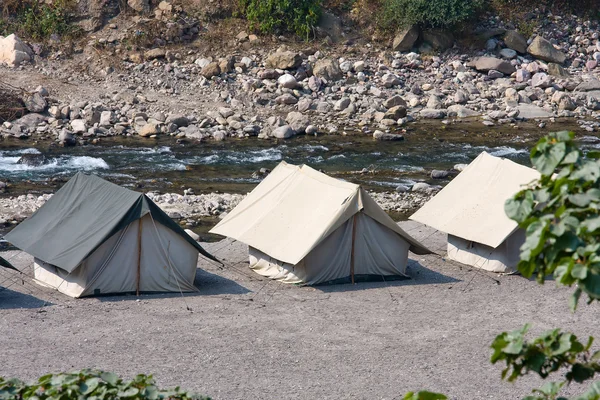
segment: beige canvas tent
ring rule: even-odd
[[[193,284],[196,272],[198,253],[215,260],[213,256],[209,254],[145,195],[115,185],[96,176],[78,173],[33,215],[6,235],[6,240],[35,257],[34,277],[37,282],[73,297],[113,293],[140,292],[183,292],[197,291]]]
[[[373,277],[396,277],[405,275],[409,249],[418,254],[428,254],[429,250],[401,229],[374,201],[360,186],[332,178],[305,165],[297,166],[282,162],[231,212],[210,232],[233,238],[250,246],[250,268],[261,275],[284,282],[313,284]]]
[[[495,157],[483,152],[432,199],[409,218],[448,234],[448,258],[472,266],[495,272],[513,272],[519,259],[519,249],[524,240],[524,232],[517,227],[517,223],[509,219],[504,212],[505,201],[523,189],[525,185],[539,178],[539,172],[506,159]]]

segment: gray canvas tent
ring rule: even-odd
[[[415,254],[429,254],[429,250],[399,227],[359,185],[332,178],[305,165],[297,166],[282,162],[233,210],[210,232],[233,238],[249,246],[250,268],[261,275],[287,283],[315,284],[334,281],[405,276],[409,248]]]
[[[145,195],[118,186],[93,175],[78,173],[34,214],[6,235],[5,239],[17,247],[35,257],[34,276],[38,283],[55,288],[61,292],[73,297],[111,293],[195,291],[194,283],[198,252],[211,259],[217,260],[207,252]]]
[[[520,247],[524,241],[524,232],[518,228],[517,223],[509,219],[504,212],[505,201],[524,188],[529,183],[539,178],[539,172],[506,159],[495,157],[487,153],[483,152],[433,198],[409,218],[448,234],[448,258],[468,265],[495,272],[513,272],[519,260]]]

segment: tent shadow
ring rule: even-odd
[[[414,260],[409,260],[407,270],[408,277],[400,277],[393,279],[378,279],[369,281],[359,282],[353,285],[349,283],[333,284],[326,283],[311,286],[324,292],[333,292],[356,291],[363,290],[386,287],[407,286],[418,285],[441,284],[460,282],[460,280],[427,268],[422,265],[418,262]]]
[[[0,287],[0,310],[19,309],[32,309],[41,308],[54,305],[53,303],[40,299],[32,295],[23,293]]]

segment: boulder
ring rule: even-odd
[[[71,127],[74,133],[83,133],[87,132],[86,120],[82,119],[76,119],[71,121]]]
[[[340,80],[343,76],[338,63],[336,60],[328,59],[323,59],[316,62],[313,68],[313,74],[318,77],[324,79],[328,81],[335,81]]]
[[[337,111],[342,111],[346,109],[351,103],[351,102],[350,98],[346,97],[343,97],[334,104],[334,110]]]
[[[429,43],[433,48],[435,50],[443,51],[453,47],[455,39],[452,33],[448,31],[436,30],[429,30],[423,32],[423,38],[424,42]]]
[[[415,25],[414,25],[408,29],[405,29],[397,33],[393,41],[392,49],[395,51],[405,52],[406,51],[410,51],[419,37],[419,28]]]
[[[166,54],[166,49],[157,48],[146,51],[144,54],[145,59],[150,60],[152,60],[160,58],[164,58]]]
[[[217,76],[221,74],[221,70],[218,62],[212,62],[208,64],[201,70],[200,74],[206,78],[209,79],[215,76]]]
[[[384,118],[384,119],[388,119],[397,120],[401,118],[403,118],[407,115],[407,111],[405,106],[404,106],[398,105],[400,106],[395,106],[391,108],[385,113]]]
[[[284,74],[278,78],[278,82],[281,87],[291,89],[295,89],[298,84],[298,83],[295,77],[290,74]]]
[[[186,117],[182,115],[170,115],[166,120],[166,124],[168,124],[172,123],[178,126],[179,127],[187,127],[189,124],[189,119]]]
[[[67,131],[66,129],[62,129],[58,136],[58,140],[61,145],[66,147],[68,146],[72,146],[76,145],[76,140],[71,132]]]
[[[38,113],[44,112],[47,106],[47,102],[44,98],[40,93],[36,92],[37,93],[30,94],[24,98],[24,102],[27,110],[31,112]]]
[[[404,140],[404,136],[400,134],[389,133],[385,133],[381,131],[377,130],[373,133],[373,138],[377,140],[384,141],[400,141]]]
[[[596,79],[590,79],[592,80],[582,82],[576,87],[575,91],[581,92],[585,92],[594,91],[600,90],[600,80]]]
[[[535,87],[539,87],[544,89],[551,86],[552,82],[550,77],[545,73],[541,72],[537,72],[539,73],[534,74],[532,78],[532,86]]]
[[[305,115],[299,112],[289,112],[286,118],[286,121],[292,129],[297,133],[304,133],[310,124],[309,118]]]
[[[510,30],[506,32],[504,37],[504,41],[507,47],[520,53],[525,54],[527,51],[527,41],[518,31]]]
[[[554,63],[549,63],[548,66],[548,74],[554,76],[563,78],[567,78],[570,76],[569,75],[566,71],[561,65]]]
[[[298,67],[302,64],[302,57],[298,54],[294,52],[290,51],[277,51],[268,56],[265,62],[266,67],[269,68],[283,69],[285,70],[290,69],[294,69]]]
[[[389,108],[397,106],[400,106],[407,107],[407,103],[406,102],[402,97],[398,95],[395,95],[391,97],[384,101],[384,107]]]
[[[450,172],[449,171],[441,170],[433,170],[430,175],[432,179],[445,179],[449,177],[450,176]]]
[[[143,125],[138,131],[138,135],[141,137],[148,137],[160,133],[159,129],[157,124],[151,123],[150,123]]]
[[[556,49],[549,41],[545,39],[538,35],[532,42],[527,49],[527,52],[537,58],[545,61],[559,64],[563,64],[566,59],[566,55],[561,51]]]
[[[284,125],[273,130],[272,134],[275,138],[282,139],[287,139],[292,137],[296,135],[296,132],[288,125]]]
[[[448,113],[448,116],[452,117],[465,118],[475,117],[480,115],[480,113],[472,110],[464,106],[460,105],[452,105],[447,108]]]
[[[10,66],[17,66],[26,61],[31,61],[33,54],[32,50],[18,38],[14,33],[4,38],[0,37],[0,63],[4,63]]]
[[[509,62],[505,60],[500,59],[493,57],[481,57],[476,60],[475,64],[475,68],[479,71],[486,72],[493,70],[501,72],[505,74],[509,75],[515,72],[515,67]]]
[[[443,110],[435,109],[422,109],[419,114],[422,118],[427,119],[441,119],[445,117],[447,113]]]
[[[500,54],[503,58],[512,59],[517,57],[517,52],[514,50],[509,48],[505,48],[500,51]]]

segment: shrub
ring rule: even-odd
[[[2,11],[4,19],[0,25],[0,30],[5,34],[16,32],[21,36],[34,40],[43,40],[49,37],[53,34],[69,37],[74,37],[79,33],[79,29],[71,23],[72,16],[74,11],[75,3],[71,0],[54,0],[51,5],[39,0],[28,0],[16,2],[12,0],[9,0],[4,6]]]
[[[242,12],[250,22],[251,29],[267,34],[267,33],[288,32],[294,33],[301,37],[308,39],[312,29],[317,23],[321,13],[321,0],[240,0],[240,7]]]
[[[180,391],[178,387],[172,390],[161,390],[156,387],[152,376],[140,375],[130,381],[124,381],[113,373],[93,370],[83,370],[78,372],[44,375],[36,383],[28,384],[16,379],[5,380],[0,377],[0,400],[18,400],[23,399],[48,400],[52,399],[73,400],[86,398],[96,400],[125,398],[130,399],[136,399],[159,400],[163,399],[182,400],[210,400],[209,398]]]
[[[380,24],[383,29],[394,29],[400,27],[405,27],[416,24],[426,27],[443,28],[448,28],[471,19],[482,6],[483,0],[384,0],[382,6],[380,18]]]

